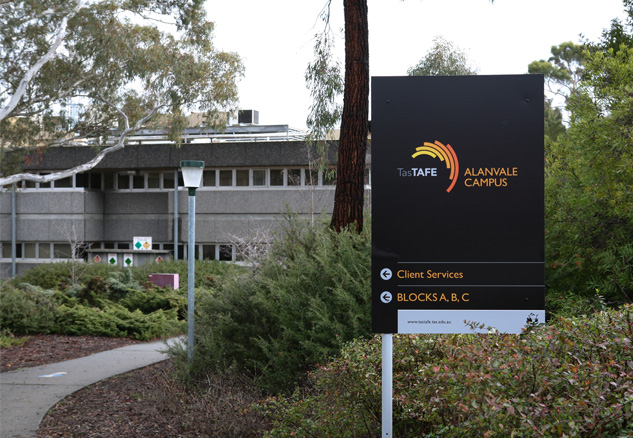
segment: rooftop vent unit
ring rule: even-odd
[[[238,110],[238,124],[259,124],[259,112],[255,110]]]

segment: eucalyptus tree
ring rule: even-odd
[[[333,45],[329,19],[332,0],[327,0],[321,16],[325,24],[324,31],[315,38],[315,61],[307,66],[306,79],[314,101],[307,120],[307,125],[320,147],[322,157],[327,155],[327,144],[322,141],[327,131],[334,128],[340,119],[340,132],[337,165],[334,207],[330,227],[338,231],[351,226],[360,233],[363,227],[365,157],[367,148],[369,105],[369,64],[368,11],[367,0],[343,0],[344,14],[345,51],[344,72],[332,53]],[[343,91],[343,108],[336,101]]]
[[[534,61],[528,65],[528,72],[531,74],[542,74],[545,76],[546,84],[550,93],[563,97],[567,101],[571,95],[577,91],[581,81],[584,69],[583,65],[584,61],[586,46],[577,44],[570,41],[559,44],[561,45],[551,47],[551,52],[552,56],[547,60]]]
[[[142,128],[160,125],[169,128],[170,139],[178,141],[184,125],[184,112],[193,110],[208,113],[209,124],[218,122],[217,113],[234,109],[237,104],[237,83],[244,70],[238,55],[216,50],[212,42],[213,23],[207,20],[202,0],[0,0],[0,172],[0,186],[23,180],[46,182],[91,169],[107,154],[124,147],[128,136]],[[85,140],[99,149],[95,158],[76,167],[47,175],[12,173],[10,157],[19,160],[33,149],[65,144]]]
[[[433,44],[431,48],[423,58],[419,61],[417,65],[408,69],[407,74],[410,76],[446,76],[477,75],[478,69],[471,65],[466,52],[441,36],[438,36],[433,39]]]

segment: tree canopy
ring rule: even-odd
[[[591,49],[583,52],[583,72],[576,91],[569,98],[567,108],[571,115],[567,133],[549,144],[546,160],[546,216],[548,273],[547,278],[551,289],[592,294],[597,291],[608,300],[618,302],[633,300],[633,154],[633,46],[623,42],[616,48],[612,47],[612,39],[605,38],[613,29],[606,30],[600,42],[589,45]],[[624,33],[623,41],[633,37],[633,22],[616,30]],[[630,18],[633,14],[630,0],[625,0]]]
[[[6,152],[26,151],[30,148],[84,141],[99,147],[102,154],[124,147],[126,137],[137,130],[158,124],[169,129],[170,139],[177,140],[182,130],[185,110],[208,113],[209,124],[217,122],[216,113],[234,109],[237,103],[237,81],[244,70],[237,54],[217,51],[212,44],[213,23],[207,21],[202,0],[13,0],[0,2],[0,141],[2,156],[0,186],[21,180],[48,181],[91,168],[99,162],[94,160],[80,167],[44,176],[23,174],[4,176],[14,171],[5,158]]]
[[[528,65],[528,72],[531,74],[544,74],[548,90],[552,93],[563,97],[566,99],[578,89],[583,71],[583,61],[585,46],[569,42],[565,42],[557,46],[552,46],[551,50],[552,56],[546,61],[544,60],[534,61]]]
[[[440,36],[433,38],[433,44],[431,48],[416,66],[409,68],[407,72],[409,76],[448,76],[475,75],[479,72],[476,67],[471,66],[466,53],[452,42],[448,41]]]

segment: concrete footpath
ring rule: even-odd
[[[40,423],[47,411],[59,401],[68,395],[84,387],[109,377],[159,362],[167,358],[165,341],[151,343],[135,344],[63,362],[18,370],[0,374],[0,438],[34,438]],[[178,338],[168,340],[168,344],[179,342]]]

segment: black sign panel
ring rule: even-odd
[[[476,321],[478,316],[494,327],[497,314],[503,319],[523,318],[522,314],[496,312],[506,310],[527,311],[530,319],[544,318],[544,220],[543,77],[539,75],[515,75],[511,76],[415,77],[373,77],[372,82],[372,315],[374,333],[417,332],[421,333],[460,332],[455,320],[447,321],[447,311],[459,311],[456,317]]]

